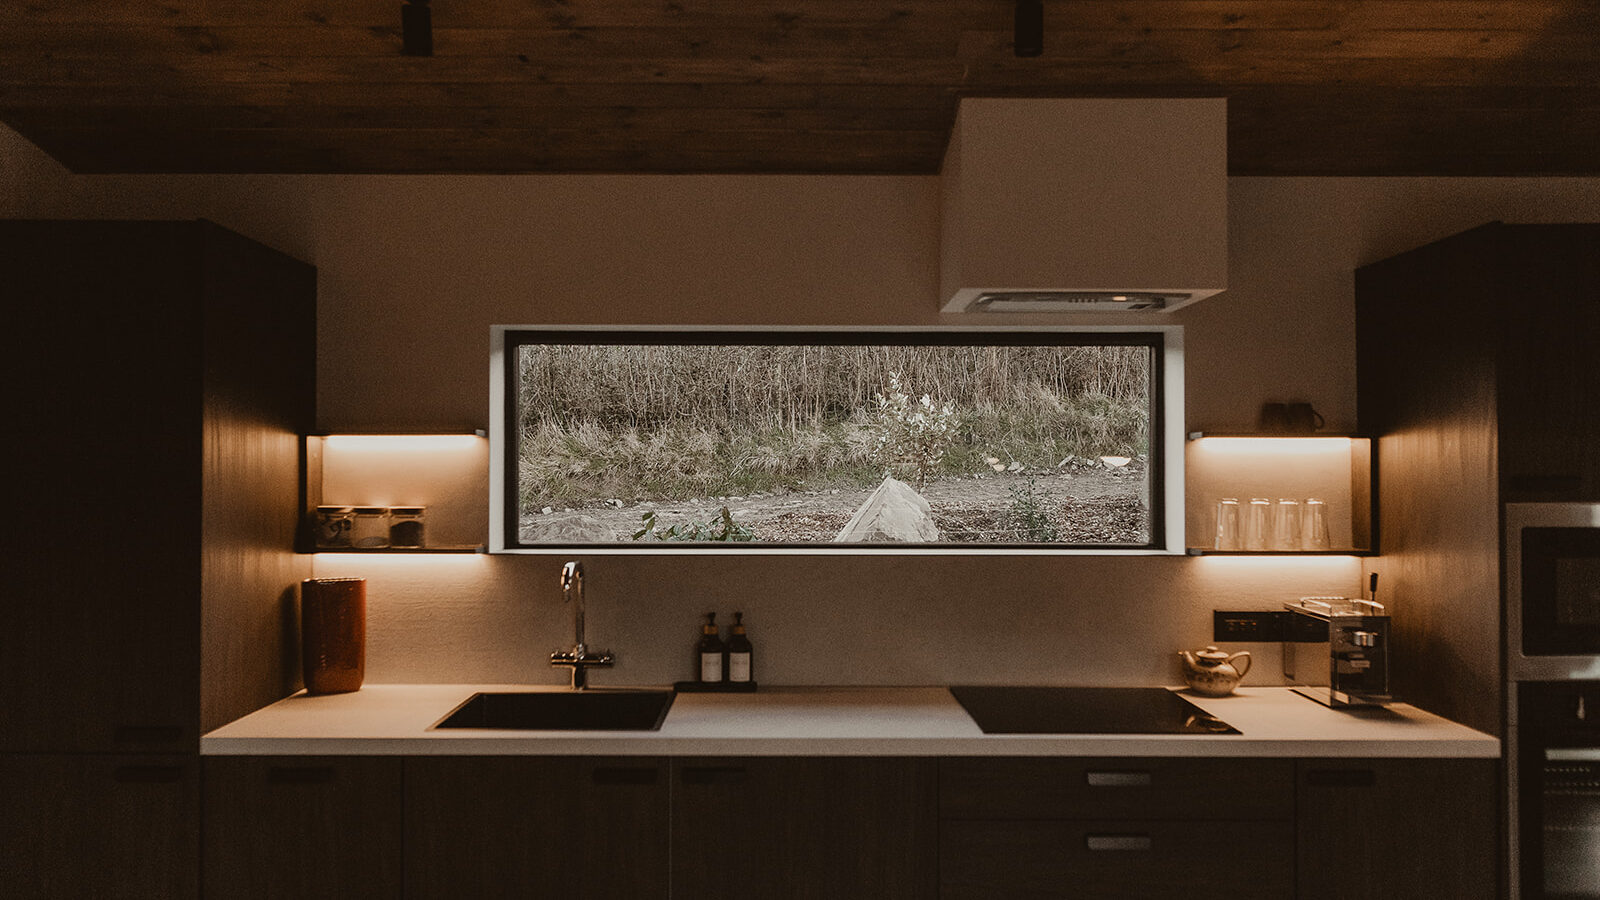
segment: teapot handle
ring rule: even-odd
[[[1228,657],[1227,662],[1234,665],[1241,678],[1249,671],[1252,663],[1252,659],[1249,651],[1240,651]],[[1242,658],[1243,666],[1236,663]]]

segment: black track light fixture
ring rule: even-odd
[[[433,38],[429,0],[405,0],[402,6],[402,54],[410,56],[431,56],[433,52]]]
[[[1021,58],[1039,57],[1042,53],[1044,33],[1043,16],[1043,0],[1016,0],[1014,30],[1014,55]]]

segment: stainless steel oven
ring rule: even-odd
[[[1512,682],[1575,679],[1600,679],[1600,503],[1529,503],[1505,505],[1505,557],[1508,676]]]
[[[1600,900],[1600,680],[1518,683],[1512,707],[1516,721],[1515,768],[1516,878],[1522,900]]]
[[[1600,900],[1600,503],[1523,503],[1505,505],[1504,555],[1507,692],[1507,808],[1510,831],[1510,881],[1512,896],[1521,900]]]

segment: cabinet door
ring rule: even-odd
[[[592,759],[512,757],[419,757],[405,761],[405,895],[409,900],[521,898],[556,894],[570,888],[578,897],[666,899],[668,886],[668,781],[665,761],[647,758]]]
[[[0,368],[6,383],[20,386],[8,403],[13,422],[38,424],[1,449],[17,514],[0,526],[8,556],[8,623],[0,632],[0,680],[19,686],[0,719],[0,749],[28,752],[174,753],[196,749],[199,683],[198,578],[200,535],[200,320],[198,300],[182,248],[191,227],[177,223],[132,227],[117,223],[0,222],[0,267],[12,298]]]
[[[889,900],[932,897],[936,888],[936,760],[893,758],[740,758],[675,760],[673,764],[672,854],[672,896],[702,899],[764,897],[829,900],[849,896]]]
[[[398,900],[401,882],[401,762],[399,758],[213,757],[205,759],[203,886],[207,900],[258,898]]]
[[[0,896],[43,900],[193,898],[199,897],[200,840],[199,835],[200,778],[198,761],[192,757],[128,757],[76,755],[0,755],[0,793],[6,807],[0,815]]]
[[[1299,898],[1357,900],[1403,897],[1493,898],[1497,894],[1498,814],[1495,760],[1380,759],[1376,760],[1301,760],[1299,766],[1297,792]]]
[[[1600,330],[1600,236],[1600,227],[1584,225],[1510,227],[1501,265],[1502,345],[1499,373],[1498,436],[1502,499],[1509,501],[1600,501],[1600,420],[1593,414],[1600,401],[1600,369],[1595,365],[1594,337]],[[1538,298],[1536,312],[1513,298]]]

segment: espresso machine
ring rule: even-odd
[[[1283,663],[1285,680],[1296,692],[1333,708],[1383,706],[1390,702],[1388,651],[1391,621],[1383,605],[1372,600],[1325,597],[1306,597],[1285,604]]]

